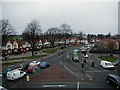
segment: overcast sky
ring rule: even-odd
[[[118,2],[2,2],[2,18],[4,19],[8,19],[17,32],[20,34],[23,32],[27,25],[31,20],[35,19],[39,20],[42,30],[44,33],[48,28],[53,27],[60,27],[61,24],[65,23],[71,26],[73,32],[77,32],[81,31],[87,34],[89,33],[92,34],[97,34],[99,33],[106,34],[110,32],[112,33],[110,34],[114,34],[118,33]]]

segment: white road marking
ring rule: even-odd
[[[92,76],[91,76],[88,74],[85,75],[91,79],[88,80],[92,80]]]
[[[67,67],[62,63],[64,62],[60,62],[64,67],[66,69],[75,76],[78,77],[78,75],[77,75],[73,72]]]
[[[43,87],[64,87],[68,85],[66,85],[43,85]]]
[[[79,90],[79,81],[77,84],[77,90]]]

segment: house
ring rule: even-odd
[[[2,42],[2,48],[1,46],[2,51],[2,55],[5,56],[12,53],[12,49],[13,49],[11,41],[4,41],[6,42]]]
[[[50,41],[49,43],[46,39],[45,42],[43,44],[45,48],[51,47],[50,46]]]
[[[30,42],[29,44],[28,41],[25,42],[26,50],[29,51],[31,47],[31,46]]]
[[[13,53],[19,53],[19,50],[18,43],[19,42],[15,41],[13,43]]]
[[[78,38],[72,38],[71,37],[70,42],[72,45],[80,44],[81,42],[82,41]]]
[[[18,45],[20,52],[24,52],[24,53],[30,50],[31,44],[28,43],[28,41],[18,41]]]
[[[12,53],[13,46],[11,42],[9,40],[6,45],[6,50],[8,50],[8,54]]]
[[[43,47],[43,45],[42,40],[36,40],[35,43],[36,41],[35,47],[36,45],[36,49],[42,49]]]
[[[55,46],[59,46],[59,40],[57,39],[54,43]]]

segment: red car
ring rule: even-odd
[[[29,68],[28,66],[27,72],[29,73],[33,73],[35,67],[34,66],[30,66]]]

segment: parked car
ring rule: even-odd
[[[106,78],[106,82],[109,84],[113,85],[117,88],[120,89],[120,76],[118,76],[114,74],[108,74]]]
[[[9,90],[5,88],[1,86],[0,86],[0,90]]]
[[[10,80],[15,80],[25,76],[26,74],[27,73],[23,71],[18,69],[14,69],[14,70],[7,72],[7,79]]]
[[[48,62],[44,62],[40,63],[41,64],[37,67],[42,68],[46,68],[50,66]]]
[[[79,57],[77,54],[73,55],[72,61],[73,60],[75,62],[79,62]]]
[[[114,66],[111,62],[107,61],[102,61],[100,62],[100,66],[101,66],[106,69],[114,69]]]
[[[33,73],[35,66],[30,66],[29,68],[28,66],[27,72],[29,73]]]
[[[2,76],[6,76],[8,74],[6,73],[15,69],[13,68],[6,68],[8,69],[4,69],[2,74],[4,75]]]
[[[20,64],[19,67],[23,70],[27,70],[29,66],[28,64]]]
[[[28,65],[31,66],[36,66],[40,64],[42,62],[33,61]]]

